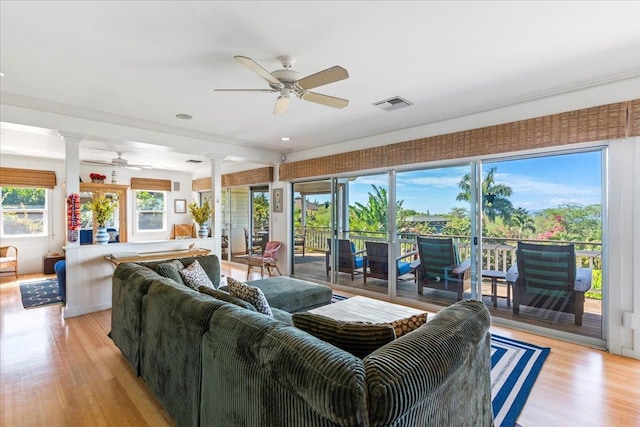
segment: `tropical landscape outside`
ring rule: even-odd
[[[591,286],[585,294],[584,324],[574,325],[574,315],[541,308],[527,308],[514,315],[507,296],[508,287],[503,278],[499,280],[497,303],[494,314],[602,340],[602,154],[600,150],[557,155],[482,163],[482,269],[505,272],[516,263],[516,249],[519,241],[559,245],[574,244],[577,268],[589,268]],[[472,226],[471,197],[471,170],[470,165],[397,172],[395,179],[396,204],[395,209],[398,255],[413,254],[413,260],[419,259],[416,253],[416,236],[453,237],[461,260],[471,257],[470,240]],[[339,180],[339,201],[348,199],[348,216],[338,221],[337,237],[351,241],[357,251],[365,255],[366,241],[387,241],[389,205],[389,179],[387,173]],[[332,235],[331,212],[331,194],[297,191],[307,186],[294,184],[294,207],[295,235],[306,235],[306,257],[296,255],[293,274],[330,282],[327,252],[329,248],[327,240]],[[456,300],[455,293],[427,290],[419,296],[412,275],[401,276],[396,285],[396,296],[448,305]],[[369,281],[365,285],[362,274],[352,277],[339,271],[337,283],[357,290],[375,291],[387,294],[389,290],[386,281]],[[489,278],[485,277],[481,287],[486,299],[491,294]],[[467,284],[466,297],[470,296]]]

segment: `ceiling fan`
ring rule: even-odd
[[[118,157],[111,160],[111,162],[108,162],[96,160],[86,160],[82,163],[88,164],[92,164],[106,166],[111,166],[115,167],[122,168],[122,167],[134,170],[148,169],[152,169],[152,166],[148,165],[143,165],[129,164],[128,160],[122,158],[122,152],[117,152]]]
[[[286,113],[289,107],[291,94],[295,95],[300,99],[340,109],[346,107],[350,101],[344,99],[309,91],[311,89],[349,78],[347,70],[339,66],[334,66],[314,74],[301,78],[300,73],[292,68],[295,61],[294,57],[286,56],[278,57],[282,64],[283,68],[270,73],[264,68],[252,59],[244,56],[237,55],[233,58],[267,81],[270,89],[214,89],[218,91],[260,92],[279,93],[273,113],[279,115]]]

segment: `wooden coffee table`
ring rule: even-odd
[[[427,312],[424,310],[416,309],[392,303],[362,296],[355,296],[347,299],[310,310],[309,312],[321,315],[342,321],[355,321],[375,323],[391,323]]]

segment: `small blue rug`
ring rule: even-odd
[[[59,294],[59,287],[56,279],[48,279],[43,281],[20,283],[20,289],[23,307],[26,309],[29,308],[44,306],[63,302]]]
[[[492,399],[495,427],[512,427],[516,424],[516,420],[523,408],[541,368],[549,353],[550,349],[503,337],[493,334],[491,348],[491,367]]]

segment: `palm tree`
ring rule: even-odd
[[[536,230],[532,216],[528,213],[529,212],[520,206],[511,216],[509,223],[514,227],[515,227],[518,233],[518,239],[522,238],[523,232],[527,230],[532,231],[532,232]]]
[[[482,202],[482,210],[484,215],[493,223],[498,215],[507,222],[514,210],[512,203],[508,199],[512,194],[512,189],[504,184],[496,184],[494,177],[497,167],[491,167],[487,173],[482,183],[482,193],[484,196]],[[471,199],[470,174],[466,173],[458,184],[459,187],[462,191],[457,195],[456,200],[469,202]]]

